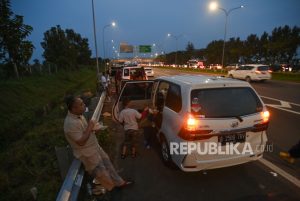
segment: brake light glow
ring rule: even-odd
[[[212,136],[208,134],[212,132],[212,130],[205,130],[199,129],[199,123],[200,125],[199,119],[196,119],[192,114],[188,114],[184,122],[184,126],[182,128],[179,133],[179,137],[180,137],[185,140],[190,141],[201,140],[208,139],[212,137]]]
[[[189,131],[193,131],[197,129],[197,121],[190,113],[187,117],[186,124],[186,129]]]
[[[257,74],[261,74],[261,72],[257,70],[254,72]]]
[[[264,111],[260,113],[262,114],[261,115],[263,119],[263,122],[268,122],[269,120],[270,115],[269,111]]]

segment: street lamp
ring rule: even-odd
[[[102,37],[103,41],[103,60],[105,65],[105,41],[104,43],[105,39],[104,41],[105,35],[104,37],[105,34],[104,33],[105,29],[112,26],[113,27],[117,26],[116,25],[116,23],[114,22],[111,23],[104,26],[102,31],[102,35],[103,39]],[[106,69],[106,64],[105,66],[105,71]]]
[[[96,33],[95,19],[94,8],[94,1],[92,0],[92,8],[93,20],[93,24],[94,40],[95,45],[96,57],[96,63],[97,73],[97,77],[99,74],[99,69],[98,54],[97,46]]]
[[[228,17],[230,13],[234,10],[241,9],[239,8],[244,8],[244,6],[242,5],[238,7],[230,8],[232,9],[227,10],[221,7],[220,8],[217,2],[211,2],[209,5],[209,9],[212,11],[214,11],[218,9],[222,10],[225,14],[226,18],[225,19],[225,26],[224,39],[223,43],[222,60],[222,68],[224,64],[224,56],[225,50],[225,46],[227,31],[227,27]]]
[[[176,41],[176,47],[175,62],[176,67],[177,65],[177,59],[178,45],[178,39],[183,36],[183,34],[177,35],[173,35],[169,33],[166,35],[169,37],[173,37]]]

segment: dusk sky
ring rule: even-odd
[[[189,40],[193,43],[196,49],[205,48],[207,44],[213,40],[223,39],[224,35],[225,15],[221,10],[209,11],[208,6],[211,1],[207,0],[94,0],[95,10],[98,48],[101,56],[103,56],[102,35],[102,30],[104,26],[114,21],[118,24],[115,28],[111,27],[105,29],[105,37],[106,45],[109,46],[106,50],[106,56],[112,50],[111,46],[109,41],[114,40],[115,46],[118,47],[120,42],[126,42],[132,45],[149,45],[154,43],[158,45],[153,51],[164,51],[168,52],[176,50],[176,42],[174,38],[167,37],[168,32],[174,35],[184,35],[178,39],[178,50],[184,50]],[[33,27],[33,31],[29,38],[33,43],[35,47],[34,53],[32,59],[38,59],[43,60],[42,55],[43,50],[40,44],[43,39],[43,33],[54,26],[59,25],[64,29],[69,28],[73,29],[83,37],[88,38],[93,57],[95,54],[93,33],[92,8],[92,0],[12,0],[12,9],[15,14],[23,15],[25,23]],[[233,11],[230,15],[228,21],[228,26],[227,39],[231,37],[240,37],[243,41],[250,34],[254,33],[259,36],[265,31],[269,33],[276,27],[287,25],[292,26],[300,26],[300,0],[218,0],[219,6],[227,10],[231,8],[243,5],[244,8]],[[130,54],[124,54],[120,56],[130,56]]]

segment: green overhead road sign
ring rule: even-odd
[[[139,53],[151,53],[151,45],[140,45],[139,48]]]

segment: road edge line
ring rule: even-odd
[[[299,188],[300,188],[300,180],[283,170],[269,161],[263,158],[262,158],[257,161],[261,162],[261,163],[266,166],[283,177],[287,180],[294,184],[295,185]]]

